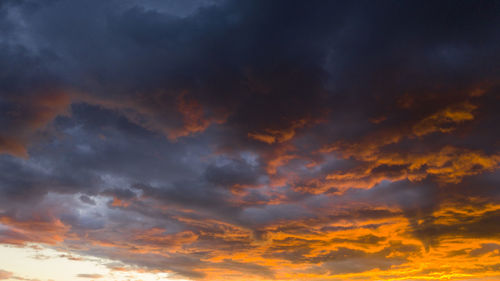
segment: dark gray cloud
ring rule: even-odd
[[[20,245],[29,241],[67,247],[81,253],[114,259],[130,265],[171,272],[185,277],[229,279],[248,275],[275,280],[292,273],[317,273],[319,279],[345,273],[361,273],[374,269],[384,271],[416,261],[423,250],[438,250],[452,238],[489,240],[472,249],[458,249],[447,257],[489,256],[497,249],[498,218],[500,145],[495,127],[499,121],[500,27],[500,3],[493,1],[459,1],[421,2],[371,1],[337,2],[192,0],[188,1],[9,0],[0,2],[0,228],[0,242]],[[284,269],[264,261],[269,258],[301,265],[302,269]],[[482,266],[484,272],[496,268],[491,264]],[[79,277],[98,278],[82,272]]]

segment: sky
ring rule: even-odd
[[[0,0],[0,280],[63,281],[83,280],[252,281],[449,280],[500,280],[500,85],[500,1],[444,1],[146,0]]]

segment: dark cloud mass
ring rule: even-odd
[[[0,0],[0,244],[22,247],[37,244],[81,255],[114,261],[111,271],[166,273],[173,278],[220,280],[484,280],[499,278],[500,220],[500,136],[496,128],[500,118],[500,1],[312,1],[150,0],[144,1]],[[110,279],[102,273],[77,273],[74,278]],[[7,268],[0,270],[0,279],[23,279]]]

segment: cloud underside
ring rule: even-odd
[[[166,272],[175,277],[197,280],[470,280],[498,277],[500,246],[499,136],[496,128],[499,121],[500,5],[494,2],[332,2],[316,1],[306,4],[294,1],[186,1],[183,5],[170,1],[23,1],[0,2],[0,189],[0,243],[21,246],[37,243],[78,254],[115,260],[109,270]],[[76,278],[107,279],[101,274],[81,273]],[[0,269],[0,279],[17,278],[11,272]]]

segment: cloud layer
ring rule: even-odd
[[[116,1],[25,0],[0,2],[0,219],[0,243],[22,246],[37,243],[79,254],[115,260],[110,269],[166,272],[175,277],[197,280],[453,280],[498,277],[500,194],[498,114],[500,107],[500,5],[493,1],[456,2],[332,1],[153,1]],[[80,278],[107,278],[90,272],[79,274]],[[0,270],[1,280],[14,274]]]

